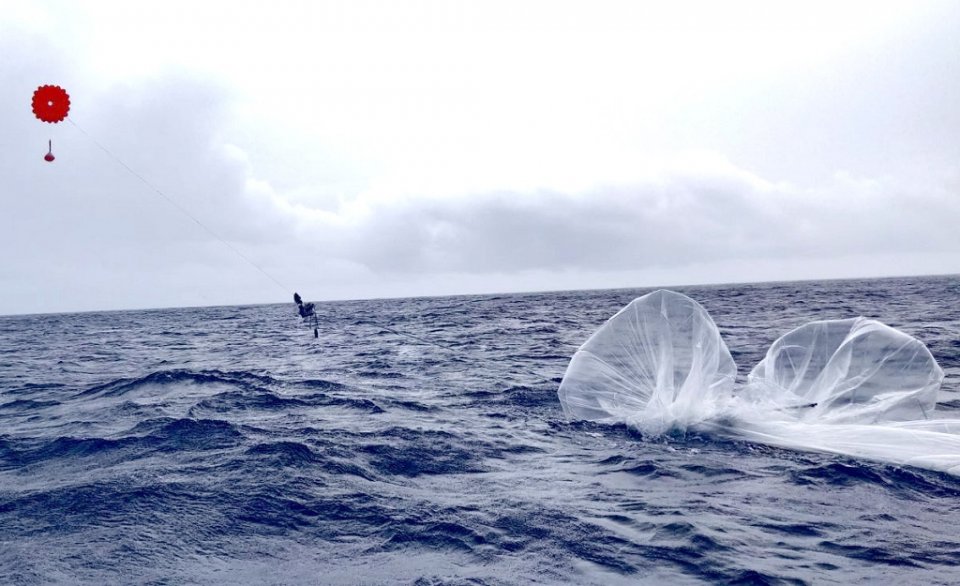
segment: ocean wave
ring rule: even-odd
[[[706,426],[668,425],[654,433],[637,425],[566,420],[556,395],[564,359],[619,306],[645,291],[622,290],[325,304],[319,339],[302,329],[288,306],[108,313],[16,318],[0,334],[0,347],[17,347],[0,365],[0,575],[14,584],[170,583],[573,584],[621,585],[643,583],[847,584],[877,581],[955,583],[960,478],[932,470],[834,453],[768,445]],[[794,329],[814,313],[825,319],[842,318],[840,306],[866,311],[923,339],[946,373],[937,411],[956,402],[960,316],[950,278],[917,280],[906,290],[898,280],[688,288],[714,316],[740,367],[758,362],[778,332]],[[381,326],[450,345],[450,350],[384,330]],[[927,431],[949,431],[952,424],[929,420]],[[884,294],[868,298],[859,292],[875,288]]]

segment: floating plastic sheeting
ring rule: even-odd
[[[661,290],[634,300],[610,319],[580,347],[571,360],[559,389],[560,403],[569,418],[601,421],[627,421],[649,432],[661,432],[674,425],[688,425],[715,414],[720,405],[716,403],[730,397],[736,375],[736,366],[712,319],[706,310],[695,301],[679,293]]]
[[[762,361],[751,372],[748,379],[749,394],[761,400],[768,399],[780,407],[788,409],[801,421],[825,423],[882,423],[931,419],[936,403],[936,399],[944,374],[925,345],[917,339],[877,321],[860,317],[854,319],[819,321],[806,324],[784,335],[773,344]]]
[[[790,449],[824,452],[897,464],[915,466],[960,475],[960,427],[948,420],[928,420],[879,424],[815,423],[778,418],[776,413],[755,412],[751,415],[728,420],[725,424],[716,426],[712,430],[728,437]]]
[[[645,433],[659,433],[671,428],[696,428],[733,438],[793,449],[819,451],[922,467],[960,475],[960,419],[939,418],[935,411],[936,395],[945,374],[921,341],[879,322],[864,318],[813,322],[789,332],[774,343],[762,361],[750,373],[746,387],[735,388],[736,367],[711,317],[698,303],[676,292],[658,291],[636,299],[607,321],[573,356],[558,391],[562,407],[569,418],[632,424]]]
[[[765,357],[750,373],[746,389],[739,393],[739,402],[725,432],[739,438],[787,448],[821,451],[927,468],[960,475],[960,421],[953,419],[936,419],[935,405],[944,374],[923,342],[877,321],[861,318],[812,322],[785,334],[772,345]]]

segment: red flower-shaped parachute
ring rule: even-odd
[[[66,118],[70,107],[70,101],[69,96],[65,90],[58,86],[52,85],[42,85],[34,92],[32,104],[32,108],[35,115],[39,120],[49,123],[56,123],[60,122]]]

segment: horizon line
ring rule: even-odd
[[[493,292],[487,293],[455,293],[431,295],[368,297],[312,300],[315,304],[338,303],[360,301],[409,300],[422,299],[438,299],[454,297],[473,297],[507,295],[518,295],[596,291],[610,291],[636,289],[662,289],[735,285],[753,285],[842,281],[918,278],[960,276],[960,273],[908,274],[873,276],[811,278],[765,281],[714,282],[665,285],[646,285],[577,289],[555,289]],[[142,308],[100,309],[42,312],[0,314],[0,318],[105,313],[163,311],[178,309],[205,309],[227,307],[253,307],[273,305],[279,305],[284,302],[274,301],[227,305],[190,305]]]

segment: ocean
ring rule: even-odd
[[[652,288],[318,303],[319,337],[299,321],[294,304],[0,317],[0,583],[17,584],[881,584],[960,584],[960,476],[830,454],[789,450],[678,428],[650,437],[628,426],[566,420],[556,394],[567,364],[579,345],[624,305]],[[900,329],[925,343],[946,374],[937,411],[960,414],[960,276],[677,287],[710,311],[744,378],[777,337],[811,320],[867,316]]]

